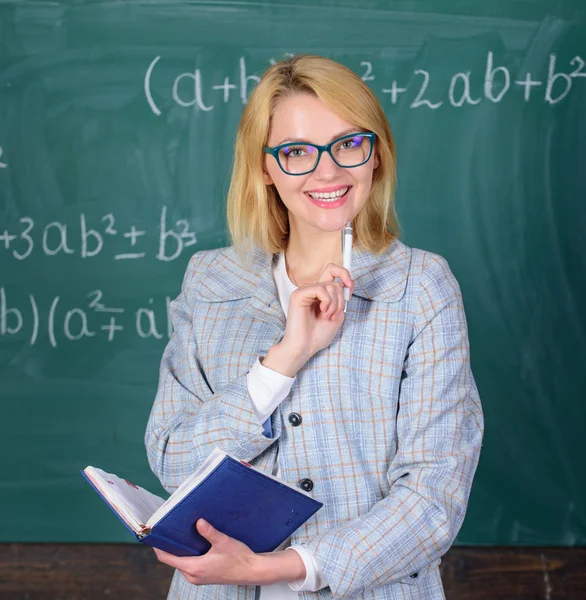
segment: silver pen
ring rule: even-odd
[[[352,226],[351,221],[347,221],[346,225],[342,230],[342,241],[343,263],[343,267],[350,272],[352,256]],[[344,293],[344,313],[346,313],[350,295],[350,287],[345,286],[343,291]]]

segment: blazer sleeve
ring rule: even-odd
[[[272,421],[270,438],[263,434],[263,427],[256,416],[247,385],[247,373],[242,374],[211,396],[198,355],[197,342],[194,338],[192,325],[193,307],[192,291],[197,282],[204,251],[193,254],[185,273],[180,294],[170,303],[169,311],[174,331],[164,351],[160,365],[158,387],[147,425],[144,439],[150,467],[168,493],[174,491],[191,472],[203,461],[216,446],[242,460],[250,461],[263,452],[280,437],[281,423],[276,417]]]
[[[418,291],[412,301],[415,321],[412,336],[403,367],[396,426],[397,451],[387,471],[390,492],[366,513],[332,528],[304,544],[313,554],[320,565],[334,598],[348,598],[380,586],[402,581],[411,585],[422,585],[425,573],[448,551],[463,523],[474,475],[478,464],[484,429],[484,422],[480,399],[470,366],[468,331],[460,288],[445,259],[434,253],[416,278]]]
[[[265,356],[257,358],[247,375],[247,384],[253,405],[253,409],[259,422],[263,424],[263,434],[268,437],[273,437],[272,429],[271,416],[274,411],[279,405],[289,394],[296,377],[289,377],[265,366],[261,364],[260,359]]]

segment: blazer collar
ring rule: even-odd
[[[271,304],[279,298],[271,269],[278,259],[278,254],[268,255],[258,248],[254,247],[251,261],[244,265],[239,259],[233,246],[220,248],[193,292],[198,299],[210,302],[221,302],[253,297]],[[396,238],[383,254],[378,256],[359,244],[353,250],[351,271],[355,284],[354,295],[373,301],[394,302],[400,300],[405,291],[411,256],[411,249]]]
[[[267,255],[255,245],[250,263],[242,264],[233,246],[221,248],[212,260],[203,276],[191,291],[199,299],[208,302],[222,302],[250,298],[242,307],[243,312],[250,317],[259,319],[277,328],[282,339],[286,328],[286,319],[280,303],[272,269],[278,258],[278,254]],[[359,244],[353,250],[351,271],[355,284],[353,296],[358,296],[371,301],[396,302],[402,298],[405,292],[411,257],[411,249],[396,238],[379,257]],[[352,309],[351,301],[348,310]]]

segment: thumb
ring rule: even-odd
[[[213,543],[219,541],[224,534],[223,534],[217,530],[209,523],[202,518],[197,521],[196,525],[199,533],[209,541]]]

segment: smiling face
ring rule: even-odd
[[[352,221],[366,203],[371,188],[373,171],[380,164],[375,147],[369,160],[360,166],[349,168],[339,167],[327,152],[322,153],[318,166],[314,171],[305,175],[295,176],[284,173],[273,156],[264,154],[265,181],[267,185],[274,184],[283,202],[288,209],[291,228],[299,233],[338,232],[348,221]],[[330,110],[317,98],[308,93],[280,99],[276,104],[271,121],[271,127],[267,146],[274,147],[289,141],[302,141],[324,146],[331,141],[346,134],[363,131],[346,121]],[[349,191],[339,201],[327,202],[312,199],[307,192],[330,192],[349,187]],[[348,143],[352,144],[352,138],[348,138]]]

